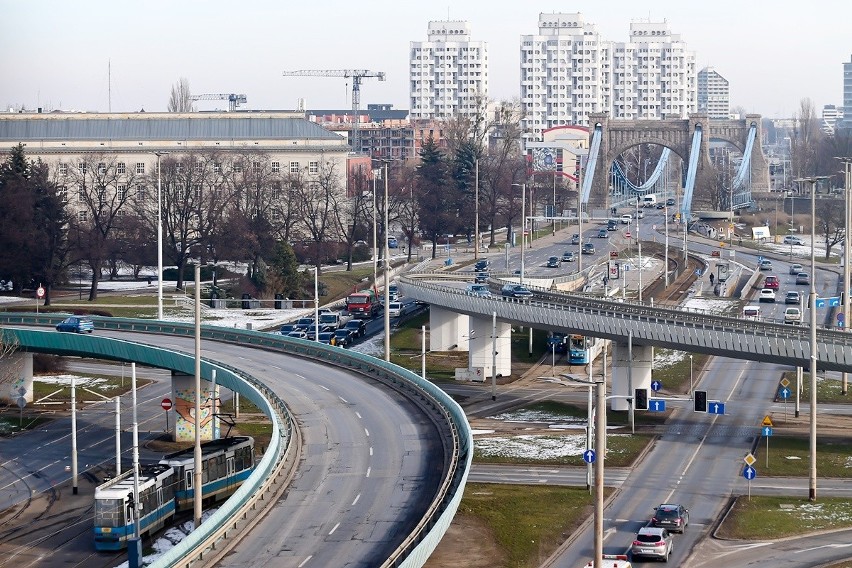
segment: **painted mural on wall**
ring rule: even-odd
[[[174,409],[176,414],[175,429],[175,441],[194,441],[196,421],[195,412],[195,387],[179,388],[175,384],[174,393]],[[218,399],[218,394],[214,397],[210,388],[202,388],[199,426],[201,441],[215,440],[219,435],[215,415],[218,410],[215,403]]]

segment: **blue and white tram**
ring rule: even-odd
[[[576,334],[569,335],[568,359],[570,365],[580,365],[587,364],[594,360],[602,351],[605,339],[593,337],[588,337]]]
[[[247,436],[238,436],[205,442],[202,446],[202,499],[205,504],[225,499],[229,496],[248,478],[255,466],[254,455],[254,439]],[[192,510],[194,501],[194,447],[165,455],[159,463],[170,467],[175,471],[177,486],[174,493],[177,511]]]
[[[135,513],[140,512],[140,536],[157,531],[175,514],[175,497],[176,478],[174,470],[166,465],[152,464],[140,466],[139,485],[139,503],[134,503],[134,479],[132,469],[97,487],[95,491],[94,538],[96,550],[111,551],[126,548],[128,539],[135,536]]]

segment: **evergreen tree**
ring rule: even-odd
[[[419,224],[421,232],[432,241],[432,258],[436,258],[436,249],[439,238],[453,229],[457,216],[456,202],[453,198],[454,193],[448,174],[448,168],[444,155],[431,136],[424,144],[420,153],[420,163],[417,167],[417,182],[418,186],[417,199],[420,213],[419,218]]]

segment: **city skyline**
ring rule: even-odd
[[[848,62],[852,49],[847,30],[852,17],[852,4],[827,1],[811,13],[786,0],[762,7],[725,0],[704,6],[660,0],[637,9],[633,3],[617,0],[590,6],[570,6],[555,2],[523,4],[474,0],[451,8],[420,8],[368,0],[357,5],[333,1],[322,11],[309,6],[254,2],[239,5],[217,1],[154,2],[125,4],[91,0],[72,3],[39,2],[6,3],[0,30],[0,47],[6,55],[0,64],[5,79],[0,89],[0,105],[15,107],[94,111],[114,112],[165,111],[171,86],[186,76],[193,93],[246,93],[245,109],[295,109],[300,99],[311,109],[345,109],[351,107],[351,81],[338,78],[282,77],[283,70],[314,69],[365,69],[386,72],[387,82],[365,79],[361,87],[361,109],[370,103],[389,103],[398,109],[409,109],[409,43],[426,40],[428,21],[451,19],[469,22],[472,40],[488,42],[490,99],[499,100],[519,97],[520,37],[536,33],[539,13],[579,11],[609,41],[627,41],[631,21],[666,22],[672,33],[679,34],[696,56],[696,70],[711,66],[730,82],[731,105],[769,117],[789,117],[798,111],[800,99],[810,97],[818,113],[825,104],[843,105],[843,62]],[[198,110],[227,109],[227,101],[198,102]]]

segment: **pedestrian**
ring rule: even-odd
[[[714,281],[714,275],[711,273],[709,276],[711,286],[713,285]]]

